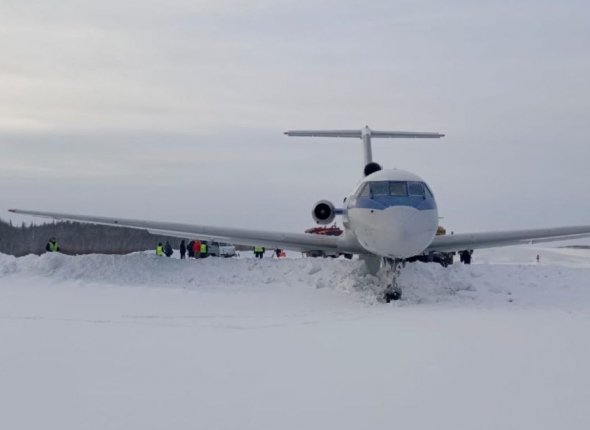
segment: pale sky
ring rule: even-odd
[[[384,130],[435,131],[448,135],[441,140],[379,140],[374,143],[374,156],[383,166],[407,169],[423,177],[435,192],[443,225],[457,232],[590,224],[590,149],[588,131],[590,112],[590,5],[588,1],[317,1],[216,0],[212,1],[6,1],[0,2],[0,217],[7,218],[10,207],[300,232],[313,224],[310,213],[314,202],[327,197],[337,204],[350,192],[361,175],[362,155],[360,140],[287,138],[284,130],[302,128],[359,128],[365,125]]]

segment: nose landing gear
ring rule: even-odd
[[[386,284],[381,297],[378,297],[378,301],[388,303],[402,299],[402,290],[398,283],[398,277],[402,269],[405,264],[405,260],[390,258],[381,258],[374,255],[361,255],[359,258],[365,262],[368,273],[383,279],[383,275],[392,280]]]
[[[402,296],[402,288],[398,285],[397,280],[398,277],[404,264],[402,260],[389,259],[385,259],[384,263],[390,266],[392,271],[392,279],[391,283],[385,288],[384,292],[383,299],[386,303],[390,303],[392,300],[395,301],[400,300]]]

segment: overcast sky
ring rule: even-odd
[[[588,135],[590,109],[590,2],[581,0],[461,1],[420,1],[195,0],[1,1],[0,7],[0,217],[9,217],[5,210],[11,207],[278,230],[299,231],[314,224],[309,213],[314,202],[325,197],[339,203],[361,177],[362,155],[360,140],[287,138],[284,130],[302,128],[359,128],[367,124],[376,129],[435,131],[448,135],[440,141],[380,140],[374,143],[374,158],[384,166],[408,169],[425,178],[436,195],[443,224],[455,232],[567,225],[590,224],[590,148]]]

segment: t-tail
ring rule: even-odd
[[[429,132],[382,131],[373,130],[366,126],[359,130],[293,130],[283,133],[288,136],[315,137],[330,137],[357,138],[361,139],[363,143],[364,163],[364,170],[366,176],[376,170],[380,169],[379,165],[373,162],[371,140],[371,138],[439,138],[444,137],[444,134]]]

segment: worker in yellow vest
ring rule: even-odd
[[[265,248],[261,246],[254,246],[254,254],[256,258],[258,258],[262,259],[265,251]]]
[[[157,256],[164,256],[164,247],[162,243],[158,243],[158,244],[155,251]]]
[[[207,253],[208,251],[206,242],[202,241],[200,247],[200,258],[205,258],[207,257]]]
[[[49,252],[59,252],[60,250],[60,248],[55,238],[51,238],[48,242],[46,246],[46,251]]]

